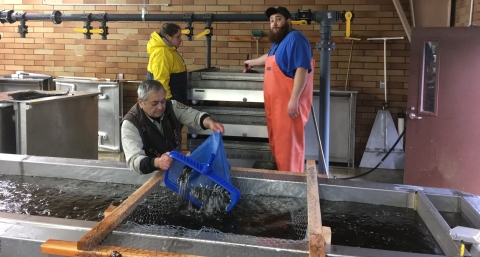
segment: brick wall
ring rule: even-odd
[[[470,21],[471,4],[472,0],[459,0],[455,1],[455,9],[456,7],[455,16],[455,26],[458,27],[464,27],[469,25]],[[476,26],[480,25],[478,22],[480,19],[480,0],[475,0],[473,1],[473,5],[472,26]]]
[[[49,21],[27,21],[29,33],[22,39],[16,31],[19,22],[0,25],[0,71],[7,75],[17,70],[48,74],[55,76],[79,76],[116,79],[119,73],[124,73],[127,80],[144,80],[148,58],[146,46],[150,34],[161,27],[161,22],[108,22],[109,31],[108,40],[101,40],[99,35],[92,35],[90,40],[83,39],[83,34],[73,32],[73,28],[83,28],[83,22],[65,22],[56,25]],[[370,37],[391,37],[406,36],[391,0],[243,0],[237,1],[219,0],[147,0],[146,4],[169,3],[171,6],[147,6],[148,13],[182,13],[193,12],[197,14],[208,13],[263,13],[267,7],[281,4],[293,11],[298,9],[325,10],[355,10],[355,19],[351,27],[353,34],[361,36],[363,40],[354,42],[350,68],[349,85],[346,90],[358,91],[356,121],[356,164],[360,161],[377,112],[382,106],[384,90],[379,88],[379,82],[383,80],[383,41],[366,41]],[[266,35],[269,28],[268,22],[245,22],[241,23],[213,23],[214,33],[212,44],[212,66],[241,68],[247,52],[254,58],[257,52],[255,41],[246,42],[229,40],[229,36],[250,36],[253,30],[262,30]],[[139,0],[62,0],[44,0],[50,4],[90,4],[85,6],[46,5],[40,0],[0,0],[1,9],[13,10],[18,12],[51,14],[53,10],[58,10],[65,14],[97,13],[120,14],[141,14],[141,6],[122,6],[121,4],[144,4]],[[406,38],[402,40],[387,41],[387,74],[389,109],[393,115],[396,124],[396,113],[405,111],[408,83],[409,44]],[[331,90],[344,90],[351,45],[349,41],[343,39],[345,27],[344,23],[339,22],[333,25],[333,36],[337,42],[337,49],[332,51],[331,66]],[[205,68],[205,37],[192,41],[185,41],[179,50],[182,54],[190,70]],[[312,49],[319,35],[319,24],[303,26],[294,26],[312,39]],[[319,88],[319,50],[314,50],[316,65],[315,88]],[[128,86],[125,94],[130,105],[135,97],[134,86]],[[268,51],[270,44],[260,42],[258,51],[260,55]],[[205,27],[203,23],[196,22],[194,34],[198,34]],[[409,0],[400,0],[409,18]],[[119,6],[95,6],[91,4],[119,4]],[[100,24],[93,22],[92,27],[96,28]],[[186,24],[178,23],[182,28]]]

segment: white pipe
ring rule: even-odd
[[[387,40],[391,40],[404,39],[404,37],[384,37],[380,38],[367,38],[367,40],[383,40],[384,42],[384,99],[386,104],[388,103],[387,100],[387,80],[386,57],[386,42]]]
[[[473,10],[474,0],[471,0],[470,12],[469,25],[468,25],[469,27],[472,26],[473,12]]]
[[[43,0],[43,4],[51,6],[170,6],[170,4],[61,4],[51,3],[47,3],[46,0]]]
[[[387,73],[386,62],[387,64],[386,59],[386,41],[388,40],[384,40],[384,95],[385,103],[387,103]]]

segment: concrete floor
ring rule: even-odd
[[[399,184],[403,184],[403,170],[377,169],[367,175],[354,179],[357,180],[361,180],[382,183]],[[329,169],[330,177],[335,178],[342,178],[355,176],[369,171],[371,168],[356,168],[340,167],[330,166]],[[125,161],[123,153],[99,152],[98,160],[119,161]]]

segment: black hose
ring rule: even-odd
[[[355,176],[343,178],[338,178],[341,180],[345,180],[357,178],[364,176],[372,172],[378,168],[381,164],[389,155],[395,147],[399,142],[401,138],[405,135],[405,131],[407,130],[404,130],[393,145],[390,149],[386,154],[376,166],[370,170],[366,172]]]

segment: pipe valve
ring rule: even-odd
[[[353,22],[354,16],[353,10],[349,12],[344,12],[342,16],[342,21],[346,22],[346,31],[345,35],[346,37],[350,37],[351,29],[351,25],[350,27],[352,20]]]
[[[210,28],[207,27],[204,31],[197,35],[196,36],[197,40],[198,39],[204,36],[210,36],[214,35],[212,33],[213,28],[210,27]]]
[[[303,21],[307,23],[305,24],[310,24],[312,20],[312,13],[310,9],[306,10],[300,10],[298,9],[294,16],[295,20]],[[302,23],[298,25],[306,25]],[[293,21],[292,22],[292,24],[295,24]]]
[[[193,32],[193,27],[189,26],[191,27],[186,27],[185,29],[181,30],[181,32],[182,34],[188,36],[186,37],[190,37],[194,35]]]
[[[78,33],[89,34],[87,33],[94,34],[104,34],[105,32],[105,30],[101,28],[100,29],[96,29],[80,28],[74,28],[74,32],[80,32]]]
[[[299,20],[297,21],[292,21],[292,24],[295,25],[306,25],[308,24],[307,20]]]

